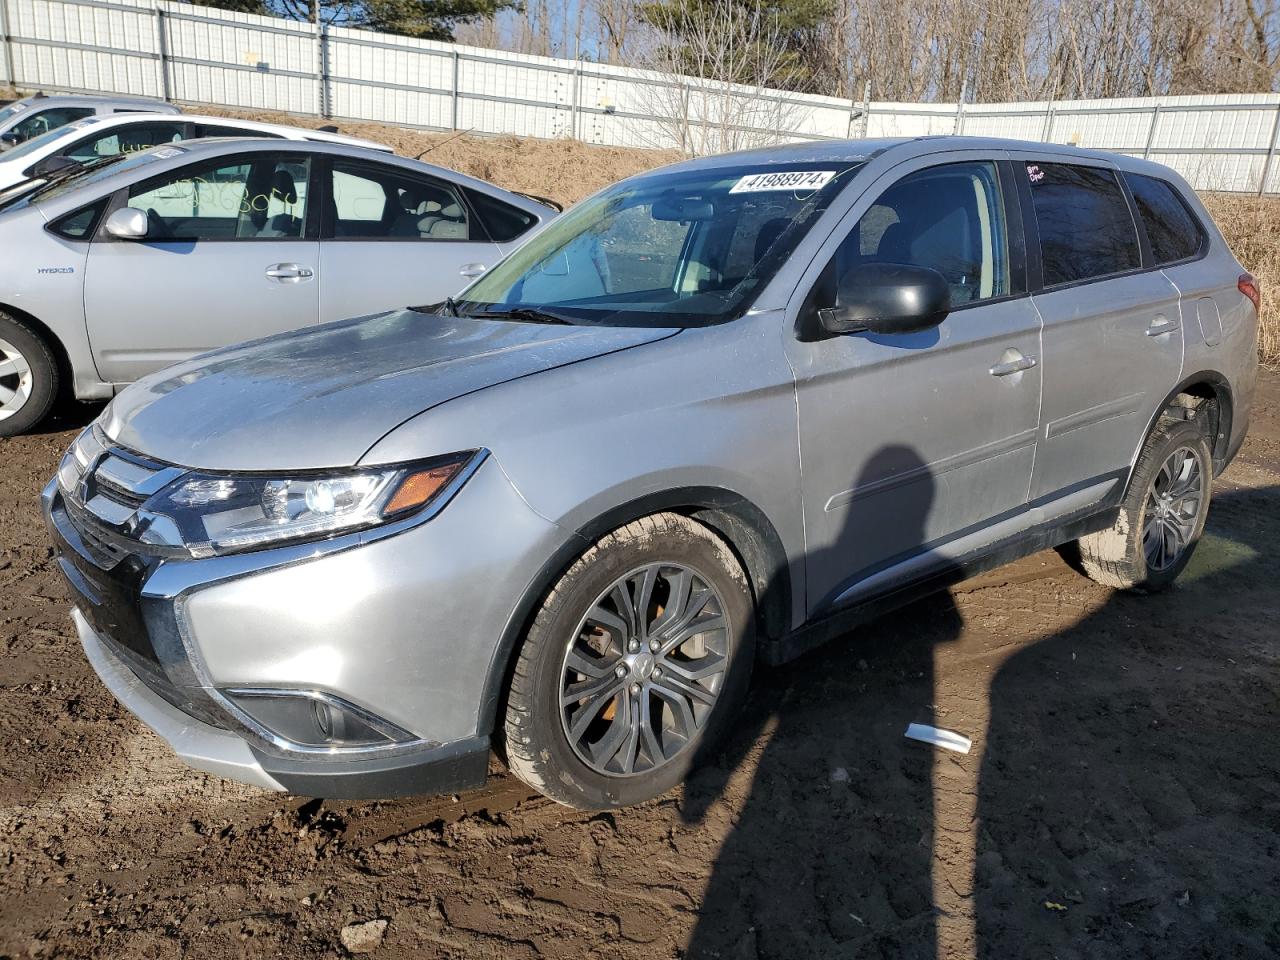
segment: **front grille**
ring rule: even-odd
[[[63,502],[68,519],[81,541],[87,559],[100,569],[108,570],[114,567],[129,555],[129,550],[116,537],[111,537],[96,518],[90,515],[85,508],[69,498],[64,498]]]
[[[110,481],[99,473],[94,479],[98,496],[105,497],[122,506],[136,508],[142,505],[147,498],[133,493],[125,488]]]
[[[189,553],[182,547],[145,543],[138,538],[140,510],[149,499],[186,472],[181,468],[148,460],[133,453],[103,443],[88,457],[77,457],[84,466],[72,476],[65,476],[71,456],[78,454],[75,444],[59,472],[59,487],[68,517],[83,546],[82,554],[100,569],[109,570],[127,556],[189,558]]]
[[[143,583],[163,557],[190,557],[183,548],[144,544],[133,535],[137,511],[151,497],[185,473],[181,468],[155,462],[97,440],[96,432],[80,451],[83,434],[67,457],[75,457],[81,467],[68,477],[60,467],[57,493],[49,507],[61,570],[73,593],[76,604],[94,631],[122,663],[152,691],[193,718],[223,728],[228,720],[200,690],[175,683],[155,646],[152,630],[171,657],[182,657],[170,611],[158,609],[144,610],[141,592]],[[170,670],[182,680],[181,664],[169,663]]]
[[[152,461],[113,446],[90,467],[78,492],[88,512],[111,529],[126,530],[136,511],[144,502],[183,473],[182,469]]]

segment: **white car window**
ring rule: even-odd
[[[251,157],[242,156],[197,164],[175,171],[158,182],[154,180],[132,187],[127,205],[146,211],[156,240],[284,239],[301,237],[304,224],[310,162],[308,158],[258,155]]]
[[[468,240],[472,236],[467,209],[462,199],[453,187],[441,181],[416,176],[393,169],[335,161],[332,176],[335,222],[333,226],[334,237],[340,239],[386,239],[444,241]]]
[[[185,132],[185,124],[178,122],[155,122],[117,127],[98,135],[85,138],[66,149],[60,154],[78,161],[86,161],[123,153],[128,154],[139,153],[152,147],[182,140]]]

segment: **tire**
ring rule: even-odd
[[[509,687],[504,729],[506,763],[515,775],[548,798],[578,809],[601,810],[643,802],[671,790],[719,742],[746,694],[754,656],[756,610],[742,567],[726,544],[707,528],[679,514],[661,513],[635,521],[603,537],[569,568],[546,597],[522,643]],[[645,596],[644,618],[635,614]]]
[[[49,345],[22,322],[0,311],[0,437],[19,435],[29,430],[42,421],[52,408],[58,392],[58,371],[56,359]]]
[[[1138,458],[1116,522],[1112,527],[1077,540],[1080,564],[1085,574],[1101,585],[1151,594],[1169,587],[1189,562],[1205,526],[1214,475],[1209,442],[1196,422],[1162,418],[1152,432]],[[1178,494],[1192,484],[1191,492]]]

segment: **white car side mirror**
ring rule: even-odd
[[[126,240],[138,240],[145,239],[149,232],[148,216],[146,212],[137,208],[129,207],[124,207],[113,212],[105,222],[105,231],[110,235],[116,238]]]

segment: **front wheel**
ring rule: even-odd
[[[662,513],[631,523],[603,537],[564,574],[545,600],[520,649],[509,691],[505,725],[505,754],[510,769],[533,788],[559,802],[582,809],[602,809],[638,803],[662,794],[682,780],[698,759],[718,741],[746,692],[754,653],[754,610],[751,592],[736,556],[711,530],[680,514]]]
[[[1140,454],[1116,523],[1110,528],[1079,539],[1079,559],[1086,575],[1105,586],[1154,593],[1169,586],[1187,565],[1203,531],[1209,507],[1213,474],[1212,456],[1206,436],[1195,422],[1166,420],[1157,425]]]
[[[56,361],[48,345],[24,324],[4,313],[0,313],[0,437],[20,435],[36,425],[50,412],[57,394],[58,382]]]

